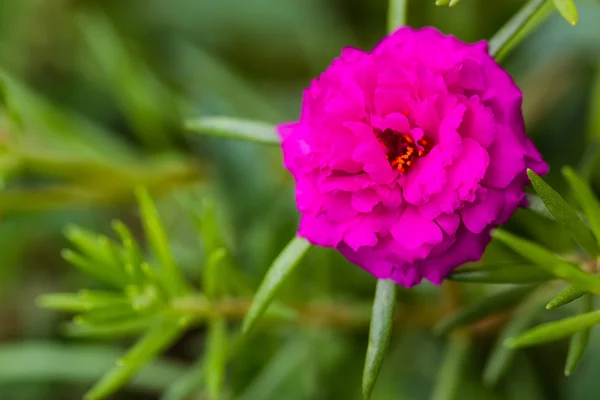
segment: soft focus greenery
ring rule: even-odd
[[[600,1],[571,0],[531,0],[527,23],[502,30],[512,41],[494,40],[493,49],[525,93],[523,109],[529,133],[552,168],[544,179],[532,175],[531,208],[519,211],[496,235],[481,263],[463,267],[440,287],[425,283],[412,290],[391,289],[329,249],[308,248],[302,240],[292,241],[299,217],[293,202],[293,180],[283,168],[272,125],[297,118],[302,90],[346,45],[369,49],[404,16],[404,1],[398,0],[389,15],[387,0],[128,0],[2,0],[0,7],[0,354],[0,400],[90,399],[110,395],[110,399],[236,399],[249,400],[360,399],[372,389],[372,400],[599,399],[600,333],[590,328],[600,320],[594,300],[600,292],[598,257],[600,230]],[[437,0],[408,1],[407,24],[417,27],[431,25],[469,42],[490,38],[527,2],[523,0]],[[271,271],[261,294],[252,300],[271,263]],[[369,380],[378,363],[384,359],[377,381]],[[367,385],[361,382],[368,347]],[[384,321],[393,316],[391,331]]]

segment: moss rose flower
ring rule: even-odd
[[[549,169],[526,134],[521,110],[522,94],[511,78],[488,54],[487,43],[467,44],[430,28],[419,29],[403,28],[385,38],[371,53],[345,47],[340,57],[304,92],[300,121],[279,125],[285,165],[295,178],[297,207],[302,215],[298,234],[317,246],[334,247],[350,260],[378,278],[389,278],[406,287],[420,283],[423,277],[438,285],[454,268],[464,263],[480,259],[490,239],[490,230],[507,220],[525,202],[524,187],[528,182],[526,169],[530,168],[540,175]]]

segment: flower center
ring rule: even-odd
[[[404,173],[415,163],[416,159],[425,155],[430,151],[431,147],[430,141],[424,137],[416,142],[414,140],[410,134],[396,132],[390,129],[383,131],[375,129],[375,135],[379,142],[385,147],[387,158],[393,168],[397,169],[400,173]]]

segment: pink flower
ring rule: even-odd
[[[389,278],[406,287],[420,283],[423,277],[438,285],[455,268],[463,263],[480,259],[490,239],[490,230],[507,221],[519,206],[525,205],[524,185],[529,184],[525,169],[530,168],[541,175],[549,169],[526,134],[521,109],[522,93],[509,76],[488,54],[487,43],[466,44],[451,36],[446,36],[431,27],[418,30],[403,28],[385,38],[371,53],[345,47],[340,57],[304,92],[300,121],[279,125],[285,164],[296,180],[296,199],[301,218],[298,234],[316,245],[336,248],[350,260],[378,278]]]

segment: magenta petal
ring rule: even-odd
[[[431,28],[415,29],[404,27],[387,36],[370,52],[347,47],[304,92],[299,121],[283,124],[277,127],[283,151],[283,163],[293,176],[296,186],[296,204],[301,215],[298,233],[315,245],[331,247],[377,278],[389,278],[406,287],[412,287],[425,278],[437,284],[462,263],[479,259],[490,239],[490,231],[508,220],[518,207],[525,204],[524,186],[528,184],[526,169],[530,168],[539,174],[547,173],[548,167],[526,133],[521,109],[522,93],[511,78],[489,55],[486,41],[468,44]]]
[[[427,243],[434,244],[441,242],[443,238],[442,232],[439,226],[434,222],[424,218],[412,207],[408,207],[401,216],[397,223],[391,230],[393,237],[404,245],[407,249],[415,249]]]

